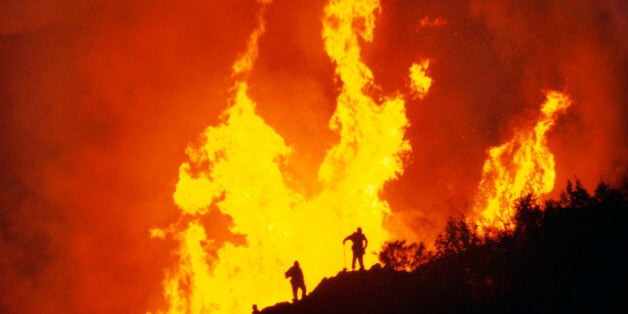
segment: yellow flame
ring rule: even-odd
[[[326,7],[323,22],[323,36],[327,52],[336,66],[336,73],[343,83],[336,110],[329,126],[340,134],[340,142],[329,150],[317,173],[324,186],[319,194],[309,199],[288,188],[282,170],[290,151],[283,139],[255,113],[255,103],[247,94],[248,85],[246,80],[257,55],[257,43],[264,30],[264,21],[260,13],[258,27],[251,35],[247,50],[234,64],[235,92],[229,108],[225,111],[222,125],[208,127],[203,134],[203,145],[186,150],[191,160],[181,165],[174,199],[185,218],[165,229],[151,229],[153,237],[162,237],[167,233],[179,241],[178,265],[167,273],[162,285],[169,304],[168,313],[245,313],[254,303],[261,307],[291,299],[290,286],[283,274],[297,259],[305,273],[306,286],[311,290],[323,277],[335,274],[350,262],[350,249],[342,246],[342,239],[360,226],[369,240],[368,252],[378,252],[389,236],[382,226],[383,219],[390,211],[388,203],[380,198],[384,183],[402,174],[402,155],[410,151],[409,143],[403,138],[408,123],[402,98],[386,99],[381,106],[363,92],[365,88],[373,84],[373,77],[367,66],[361,62],[358,36],[371,41],[378,1],[333,1]],[[238,245],[228,242],[218,245],[207,238],[204,226],[198,220],[210,211],[210,206],[233,218],[232,233],[245,235],[246,245]],[[367,253],[365,263],[367,267],[376,262],[376,255]]]
[[[500,146],[491,148],[488,152],[489,156],[484,164],[482,177],[472,219],[479,227],[479,231],[484,234],[489,234],[493,231],[513,230],[514,226],[514,206],[517,199],[528,194],[541,197],[552,191],[555,180],[554,157],[546,145],[546,133],[555,122],[559,114],[563,112],[570,106],[571,102],[567,95],[555,91],[551,91],[546,94],[547,99],[542,105],[540,117],[533,129],[516,133],[512,140]]]
[[[424,98],[432,84],[432,80],[428,75],[427,77],[426,71],[429,65],[429,60],[425,60],[420,63],[414,63],[410,68],[411,89],[415,92],[416,96],[421,99]]]
[[[329,151],[319,170],[319,179],[325,183],[325,188],[316,201],[325,204],[332,204],[340,223],[340,230],[347,232],[359,225],[367,232],[371,246],[378,249],[390,235],[381,227],[384,216],[390,212],[388,203],[380,199],[379,195],[385,182],[396,177],[403,172],[401,156],[410,151],[410,145],[403,137],[408,123],[405,113],[404,101],[400,98],[386,99],[380,106],[365,93],[365,89],[373,85],[373,76],[370,70],[361,60],[359,38],[367,42],[372,40],[375,18],[375,14],[379,9],[379,0],[351,1],[338,1],[332,0],[325,9],[325,17],[323,21],[323,37],[327,53],[336,65],[336,73],[343,83],[341,92],[337,99],[337,108],[330,122],[330,127],[341,132],[341,142]],[[375,261],[375,257],[367,254],[365,262]]]

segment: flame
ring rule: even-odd
[[[390,236],[382,227],[383,218],[391,212],[388,203],[380,199],[379,195],[386,181],[397,178],[403,171],[402,156],[410,151],[411,147],[404,136],[408,123],[405,113],[404,101],[400,98],[384,99],[380,106],[364,92],[373,84],[373,76],[369,68],[361,61],[359,39],[369,42],[373,36],[375,14],[379,9],[379,1],[375,0],[353,1],[330,1],[325,10],[325,17],[323,21],[323,37],[326,51],[336,65],[336,73],[343,83],[341,92],[337,99],[337,108],[330,122],[330,128],[339,131],[341,138],[340,143],[328,152],[319,170],[319,179],[326,185],[315,203],[332,204],[332,212],[340,224],[329,232],[337,237],[342,235],[333,230],[351,231],[360,225],[367,233],[370,247],[379,249]],[[364,262],[370,264],[376,261],[376,256],[367,254]]]
[[[404,136],[408,123],[405,113],[404,101],[400,98],[386,99],[379,105],[364,91],[374,84],[372,72],[360,59],[359,37],[368,42],[372,39],[375,17],[380,2],[372,1],[331,1],[325,10],[322,34],[327,52],[336,66],[336,74],[343,84],[337,100],[337,108],[330,122],[330,128],[340,133],[340,142],[328,151],[317,175],[323,186],[321,192],[309,199],[288,187],[282,169],[291,151],[282,138],[255,113],[256,104],[247,94],[247,78],[257,55],[258,40],[265,30],[262,9],[259,18],[259,26],[250,36],[247,51],[234,63],[235,93],[220,125],[207,127],[202,136],[202,145],[186,149],[190,159],[180,166],[174,199],[182,214],[180,220],[166,229],[154,228],[150,233],[155,237],[163,237],[167,234],[179,241],[178,265],[167,272],[162,286],[169,305],[168,313],[241,313],[249,310],[252,304],[266,306],[290,298],[290,285],[282,274],[298,259],[305,274],[306,286],[311,289],[324,277],[336,273],[350,261],[350,253],[341,240],[360,226],[369,240],[369,252],[378,251],[390,235],[382,228],[383,219],[391,212],[388,203],[380,198],[384,183],[403,173],[402,157],[412,149]],[[215,207],[234,220],[230,232],[246,236],[245,246],[229,242],[219,245],[207,237],[205,228],[199,220]],[[366,253],[364,262],[368,266],[376,262],[376,255]]]
[[[448,24],[448,22],[446,19],[438,17],[436,18],[424,17],[424,18],[420,20],[419,25],[420,28],[429,27],[440,27],[444,26]]]
[[[414,63],[410,68],[411,89],[417,95],[415,96],[421,99],[424,98],[427,93],[428,92],[432,82],[432,80],[428,75],[427,77],[426,71],[429,65],[429,60],[425,60],[420,63]]]
[[[551,91],[546,94],[547,99],[542,105],[540,117],[533,129],[519,132],[508,142],[496,147],[491,148],[488,153],[488,158],[484,164],[482,178],[480,182],[479,191],[473,211],[472,219],[476,223],[481,234],[489,234],[493,231],[513,230],[514,226],[514,206],[517,199],[528,194],[541,197],[551,192],[554,186],[556,173],[553,154],[549,150],[546,144],[546,133],[553,125],[558,117],[562,113],[570,106],[571,102],[567,95],[555,91]]]

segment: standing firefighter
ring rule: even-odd
[[[252,309],[252,314],[259,314],[260,312],[256,304],[253,304]]]
[[[305,297],[306,293],[306,288],[305,286],[303,273],[299,265],[298,261],[295,261],[292,267],[289,268],[285,273],[285,278],[291,278],[290,281],[292,288],[293,296],[293,300],[295,303],[298,299],[298,289],[300,288],[302,292],[301,300]]]
[[[357,231],[346,237],[343,241],[343,245],[348,240],[352,241],[352,250],[353,254],[352,265],[352,270],[356,270],[355,269],[356,258],[359,262],[361,270],[364,270],[363,256],[366,248],[368,244],[368,240],[362,232],[362,229],[358,226]]]

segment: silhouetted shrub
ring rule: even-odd
[[[446,227],[445,232],[440,234],[437,238],[435,242],[437,253],[440,256],[455,254],[462,252],[474,246],[476,246],[480,243],[480,239],[475,231],[475,228],[470,228],[468,224],[465,222],[465,218],[462,214],[458,220],[457,220],[452,217],[449,217]]]
[[[406,244],[406,240],[396,240],[398,241],[386,242],[383,247],[382,250],[378,255],[379,261],[383,264],[384,268],[387,268],[399,271],[412,271],[425,262],[429,257],[424,244],[422,243],[417,244],[417,243]]]

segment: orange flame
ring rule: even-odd
[[[446,19],[442,18],[439,17],[435,18],[424,17],[424,18],[420,20],[419,25],[420,28],[429,27],[440,27],[444,26],[448,24],[448,22]]]
[[[264,32],[264,22],[260,13],[259,26],[250,37],[247,52],[234,64],[235,94],[230,107],[224,112],[224,124],[208,127],[203,134],[203,145],[186,150],[191,160],[181,164],[174,199],[183,214],[182,219],[165,230],[153,229],[150,234],[155,237],[173,236],[180,244],[178,251],[179,262],[176,268],[167,272],[163,285],[165,295],[169,303],[169,313],[244,313],[253,304],[265,306],[291,298],[289,284],[282,274],[297,259],[305,274],[306,285],[311,289],[324,277],[335,273],[345,265],[342,239],[360,225],[368,238],[370,251],[378,251],[389,236],[382,226],[383,219],[390,211],[388,203],[380,198],[383,185],[402,173],[402,155],[410,151],[410,146],[404,135],[408,124],[402,98],[386,99],[380,106],[363,91],[373,84],[373,77],[367,66],[361,62],[358,35],[366,41],[371,41],[378,1],[333,1],[326,7],[323,22],[323,36],[327,52],[336,65],[336,73],[343,83],[336,110],[329,125],[340,134],[340,142],[328,151],[317,175],[324,186],[319,194],[310,199],[288,188],[282,170],[290,150],[282,138],[255,113],[255,103],[247,94],[248,85],[246,80],[257,55],[257,41]],[[205,229],[198,220],[209,211],[211,205],[234,219],[230,232],[245,235],[246,246],[227,242],[219,248],[206,235]],[[375,254],[366,254],[364,260],[367,267],[376,262]]]
[[[489,234],[494,231],[512,230],[514,226],[514,206],[517,199],[528,194],[541,197],[552,191],[555,182],[554,157],[547,147],[545,135],[555,122],[559,114],[563,112],[570,106],[571,102],[567,95],[554,91],[549,91],[541,109],[541,116],[533,129],[516,133],[512,140],[500,146],[491,148],[488,153],[489,157],[484,164],[478,194],[471,219],[477,224],[481,234]]]
[[[425,60],[420,63],[414,63],[410,68],[411,89],[415,93],[416,97],[420,98],[420,99],[424,98],[427,93],[428,92],[432,82],[432,80],[428,75],[427,77],[426,71],[429,65],[429,60]]]

